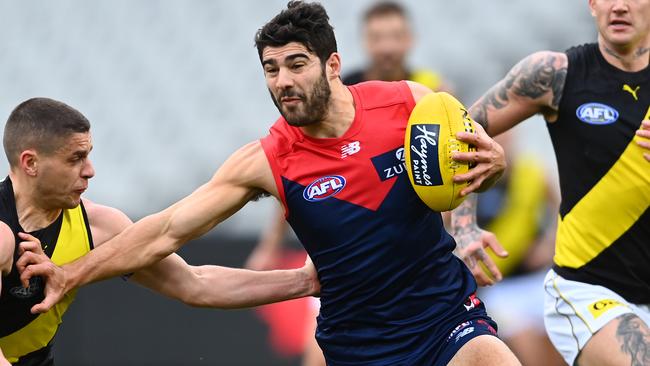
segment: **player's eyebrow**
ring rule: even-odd
[[[300,53],[291,54],[285,57],[284,62],[287,62],[292,61],[298,58],[304,58],[309,59],[309,55],[305,53],[300,52]],[[277,61],[273,58],[269,58],[264,60],[263,59],[262,65],[264,66],[268,64],[269,65],[277,65]]]

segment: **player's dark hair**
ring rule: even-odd
[[[60,147],[61,141],[74,133],[81,133],[88,132],[90,128],[90,123],[80,112],[64,103],[48,98],[32,98],[21,103],[13,110],[8,119],[5,126],[3,140],[3,145],[9,164],[13,167],[18,165],[20,153],[28,149],[33,149],[44,154],[50,154]]]
[[[329,23],[329,17],[321,4],[316,2],[308,3],[301,1],[290,1],[287,5],[287,9],[283,10],[256,32],[255,42],[261,62],[263,50],[267,47],[280,47],[292,42],[296,42],[302,44],[311,52],[317,55],[323,65],[333,52],[337,52],[337,45],[333,28]]]
[[[376,3],[367,9],[364,14],[363,19],[365,23],[374,18],[389,15],[396,15],[400,16],[404,18],[408,18],[408,14],[406,10],[403,6],[396,2],[392,1],[381,1]]]

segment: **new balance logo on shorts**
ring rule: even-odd
[[[455,343],[457,343],[464,337],[474,332],[478,329],[479,332],[483,332],[487,331],[491,334],[496,335],[497,334],[496,329],[490,325],[486,320],[478,319],[464,322],[458,325],[449,335],[447,340],[449,341],[453,338]]]
[[[345,158],[350,155],[352,155],[360,151],[360,142],[358,141],[354,141],[350,143],[342,146],[341,149],[341,158]]]

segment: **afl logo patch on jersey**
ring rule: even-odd
[[[598,103],[585,103],[578,107],[576,114],[580,120],[586,123],[594,125],[604,125],[613,123],[617,121],[620,113],[614,108],[604,104]]]
[[[33,297],[38,294],[39,294],[42,288],[41,283],[41,278],[39,277],[30,278],[29,287],[25,288],[21,286],[17,286],[10,289],[10,292],[14,297],[22,299],[27,299]]]
[[[305,188],[303,192],[303,198],[308,201],[313,202],[324,200],[337,194],[345,187],[346,181],[344,177],[339,175],[332,175],[319,178],[314,181]]]

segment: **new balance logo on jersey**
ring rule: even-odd
[[[360,151],[360,142],[358,141],[354,141],[341,147],[341,158],[345,158],[350,155],[352,155]]]
[[[636,86],[634,89],[630,86],[628,84],[624,84],[623,87],[623,91],[626,91],[630,93],[637,102],[638,100],[638,98],[637,93],[640,88],[640,86]]]

